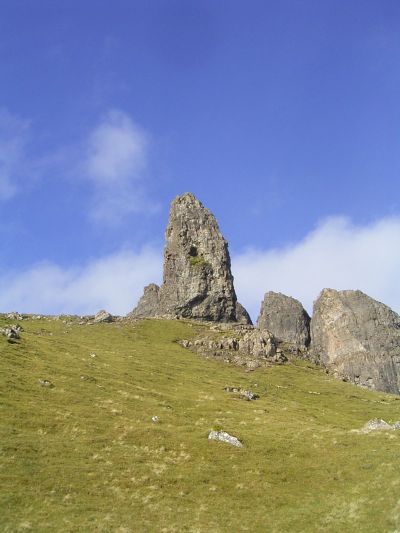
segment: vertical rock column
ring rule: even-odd
[[[250,318],[242,306],[238,304],[234,288],[228,246],[220,231],[214,215],[191,193],[186,193],[172,201],[166,235],[166,244],[164,256],[163,283],[158,291],[152,286],[151,294],[152,306],[149,310],[149,298],[142,299],[138,306],[130,315],[134,317],[152,316],[180,317],[221,322],[232,322],[251,323]],[[141,303],[146,303],[145,310]],[[157,301],[153,301],[156,295]]]

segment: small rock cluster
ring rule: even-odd
[[[21,326],[17,325],[9,325],[11,326],[7,326],[4,328],[0,328],[0,334],[5,336],[10,340],[16,340],[20,339],[20,333],[22,330]]]
[[[269,332],[247,327],[246,329],[236,328],[231,330],[229,336],[216,336],[210,333],[193,341],[185,340],[180,341],[181,345],[205,356],[212,356],[240,366],[245,366],[252,369],[274,363],[285,363],[287,359],[283,352],[277,348],[274,338]]]
[[[360,431],[362,433],[368,433],[374,431],[400,430],[400,421],[395,422],[394,424],[390,424],[385,421],[381,419],[372,419],[366,423]]]
[[[242,398],[248,401],[253,401],[259,399],[259,395],[255,393],[254,393],[250,390],[246,390],[239,387],[226,387],[223,389],[227,392],[237,394]]]

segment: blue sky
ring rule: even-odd
[[[189,190],[214,212],[230,245],[238,295],[254,317],[265,290],[279,290],[300,298],[309,309],[322,287],[359,288],[400,310],[399,268],[400,264],[400,2],[388,0],[189,1],[58,0],[34,2],[18,0],[2,0],[0,7],[0,310],[94,313],[101,306],[121,314],[133,307],[145,283],[160,280],[164,230],[172,197]]]

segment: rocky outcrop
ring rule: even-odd
[[[240,366],[244,366],[250,369],[271,365],[271,363],[283,363],[287,361],[285,354],[277,347],[275,339],[268,331],[264,331],[248,326],[237,326],[222,334],[217,330],[205,332],[205,334],[192,341],[188,340],[183,340],[179,342],[183,347],[188,348],[201,355],[218,359],[227,363],[231,363]]]
[[[207,321],[251,323],[250,318],[244,308],[238,304],[234,288],[227,242],[221,234],[215,217],[191,193],[186,193],[172,201],[166,235],[166,244],[164,256],[163,283],[159,289],[154,285],[148,286],[137,307],[129,316],[136,317],[159,317],[198,319]]]
[[[144,288],[144,292],[138,303],[137,307],[130,313],[130,317],[135,318],[146,318],[155,317],[160,313],[159,306],[159,291],[160,289],[158,285],[153,283],[148,285]]]
[[[247,324],[251,325],[252,323],[250,316],[246,310],[243,306],[243,305],[238,302],[236,302],[236,322],[240,324]]]
[[[400,380],[400,317],[387,306],[373,299],[360,291],[347,290],[343,291],[324,289],[315,303],[313,317],[311,323],[311,341],[310,358],[316,362],[326,367],[339,377],[367,388],[392,393],[399,394]]]
[[[296,350],[304,352],[308,346],[310,341],[310,317],[298,300],[280,293],[271,292],[266,293],[262,303],[259,317],[257,321],[257,327],[261,329],[265,329],[272,333],[278,342],[290,345]]]
[[[113,321],[113,317],[110,313],[105,310],[101,310],[96,313],[96,314],[93,321],[95,322],[93,323],[99,323],[104,322],[108,323]]]

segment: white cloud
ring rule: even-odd
[[[253,319],[257,318],[264,293],[270,290],[287,294],[300,300],[310,313],[313,302],[324,287],[339,289],[359,289],[376,299],[385,303],[398,312],[400,311],[400,285],[399,281],[400,263],[400,218],[385,218],[367,226],[355,226],[348,218],[338,217],[326,220],[300,242],[284,248],[268,250],[251,249],[235,256],[232,261],[238,298],[248,310]]]
[[[398,312],[400,308],[400,218],[387,218],[365,226],[356,226],[345,218],[332,218],[322,223],[300,242],[284,248],[268,250],[249,250],[233,257],[232,262],[236,289],[239,299],[256,320],[264,293],[269,290],[279,291],[297,298],[311,311],[313,301],[324,287],[340,289],[359,289],[390,306]],[[102,307],[116,314],[125,314],[135,306],[145,285],[152,282],[160,282],[162,273],[162,251],[151,247],[147,247],[136,253],[126,250],[94,260],[84,265],[68,268],[49,263],[42,263],[21,272],[0,275],[0,311],[18,310],[22,312],[92,314]]]
[[[151,282],[157,282],[161,279],[162,254],[154,248],[147,247],[136,253],[124,250],[112,255],[97,259],[85,265],[66,269],[51,263],[41,263],[22,272],[7,275],[3,273],[0,279],[0,312],[15,310],[23,312],[56,314],[61,313],[92,314],[103,307],[114,314],[125,314],[134,308],[142,292],[144,286]]]
[[[0,109],[0,200],[8,200],[16,194],[25,170],[26,162],[25,150],[28,138],[29,122],[22,120],[4,109]]]
[[[110,110],[90,134],[86,144],[86,151],[84,157],[83,168],[85,175],[90,181],[94,189],[94,194],[91,211],[92,217],[97,221],[107,224],[117,224],[128,214],[152,210],[153,206],[147,199],[144,190],[144,179],[146,171],[148,144],[147,136],[133,121],[127,113],[117,110]]]

